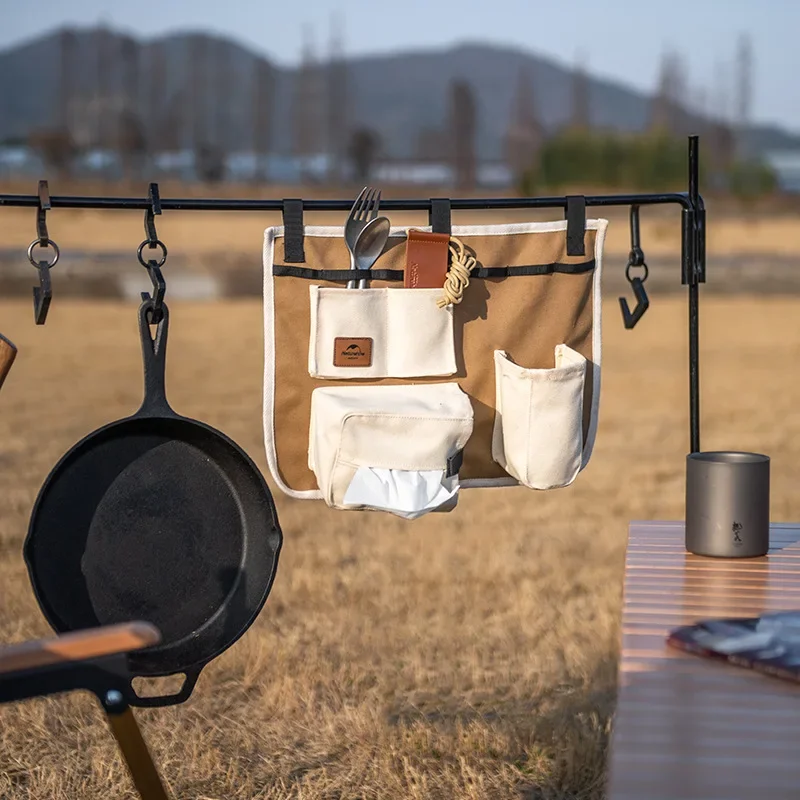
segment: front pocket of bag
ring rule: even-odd
[[[458,475],[462,451],[472,432],[473,412],[469,397],[454,383],[399,386],[353,386],[321,387],[312,392],[311,421],[309,432],[309,466],[314,472],[325,502],[334,508],[371,508],[389,511],[408,518],[414,518],[451,500],[459,490]]]
[[[564,487],[573,482],[581,468],[583,444],[583,406],[586,360],[581,354],[564,344],[555,346],[555,367],[551,369],[528,369],[515,364],[504,351],[494,350],[496,389],[496,413],[493,433],[492,456],[511,476],[527,487],[542,490]]]
[[[441,295],[440,289],[344,289],[311,285],[310,289],[310,324],[308,366],[309,376],[317,378],[402,378],[452,375],[456,368],[452,306],[438,307],[436,301]]]

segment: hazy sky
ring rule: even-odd
[[[346,51],[352,54],[381,52],[401,48],[428,47],[468,40],[511,44],[571,64],[580,53],[592,72],[649,90],[655,83],[660,55],[665,47],[677,48],[685,56],[692,88],[705,91],[707,99],[731,97],[734,83],[733,58],[739,33],[749,32],[753,46],[753,120],[779,123],[800,132],[800,0],[537,0],[267,0],[13,0],[0,0],[0,49],[63,24],[92,25],[100,20],[139,36],[150,37],[177,30],[203,29],[230,36],[286,65],[298,61],[304,24],[310,26],[318,52],[327,46],[331,18],[336,11],[341,15]],[[693,25],[687,21],[692,12],[697,16]]]

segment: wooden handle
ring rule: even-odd
[[[136,621],[128,623],[69,633],[47,639],[29,641],[0,648],[0,674],[14,672],[66,661],[79,661],[138,649],[156,644],[161,641],[161,635],[157,628],[149,623]]]
[[[2,387],[4,381],[14,361],[17,354],[17,348],[13,343],[0,333],[0,387]]]

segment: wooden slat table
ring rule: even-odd
[[[608,799],[615,800],[778,800],[800,798],[800,686],[723,663],[717,663],[667,647],[665,637],[672,628],[717,616],[754,616],[771,611],[800,609],[800,525],[775,524],[771,526],[771,550],[765,558],[728,560],[702,558],[685,552],[683,522],[634,522],[630,526],[626,561],[618,703],[614,721],[609,764]]]

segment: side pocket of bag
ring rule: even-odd
[[[583,443],[583,405],[586,358],[563,343],[555,346],[555,368],[535,369],[521,367],[513,362],[504,351],[494,350],[496,389],[496,413],[493,432],[492,451],[493,459],[522,484],[530,488],[545,490],[563,487],[573,482],[581,468]]]

